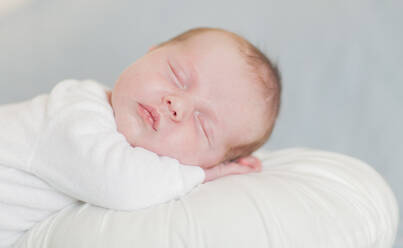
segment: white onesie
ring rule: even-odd
[[[106,92],[108,88],[92,80],[66,80],[57,84],[49,94],[40,95],[28,101],[0,106],[0,247],[9,247],[23,234],[35,224],[55,212],[69,205],[82,201],[103,207],[121,210],[133,210],[169,201],[185,194],[204,181],[205,173],[200,167],[180,164],[178,160],[165,156],[161,156],[140,147],[132,147],[117,129],[112,108],[108,100]]]

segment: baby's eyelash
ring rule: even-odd
[[[203,133],[208,140],[208,136],[206,131],[202,122],[198,117],[199,113],[197,111],[196,115],[197,116],[195,116],[199,123],[198,124],[202,130]]]
[[[170,63],[168,61],[168,65],[170,72],[170,73],[172,76],[175,82],[175,83],[179,88],[186,89],[186,85],[182,85],[179,81],[179,80],[176,74],[174,69],[172,67]]]

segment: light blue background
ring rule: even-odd
[[[200,26],[220,27],[239,33],[255,44],[279,64],[283,77],[283,102],[280,116],[272,137],[265,147],[271,149],[299,146],[304,146],[343,153],[356,157],[368,163],[381,173],[395,192],[401,207],[403,203],[403,167],[402,163],[403,141],[403,48],[403,1],[374,1],[352,0],[336,1],[314,0],[303,1],[277,0],[255,1],[211,0],[197,1],[133,1],[125,0],[109,1],[105,0],[57,1],[43,0],[30,2],[21,8],[0,17],[0,104],[25,100],[38,94],[48,92],[60,80],[68,78],[92,78],[111,86],[123,69],[146,52],[149,47],[193,27]],[[403,248],[403,227],[400,228],[395,247]]]

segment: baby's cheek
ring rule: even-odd
[[[182,151],[188,151],[186,150],[193,151],[197,150],[200,145],[200,138],[196,133],[194,129],[189,125],[179,125],[178,123],[178,125],[167,132],[166,136],[162,138],[167,144],[179,149]]]
[[[128,121],[124,118],[119,117],[115,119],[118,132],[120,133],[126,138],[127,142],[133,146],[135,145],[134,142],[134,137],[136,137],[136,134],[132,127],[133,125]]]

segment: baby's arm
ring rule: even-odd
[[[32,152],[31,158],[28,163],[29,171],[48,183],[56,189],[76,199],[103,207],[124,210],[129,210],[142,208],[174,199],[188,192],[195,186],[203,182],[205,175],[201,167],[182,165],[175,159],[168,157],[161,157],[154,153],[139,147],[133,148],[117,130],[112,110],[105,100],[103,92],[96,91],[97,87],[93,84],[80,84],[75,81],[69,81],[56,87],[50,95],[46,118],[40,135]]]
[[[51,132],[52,137],[48,137],[39,143],[31,163],[31,172],[62,192],[76,199],[103,207],[124,210],[132,210],[146,207],[174,199],[188,192],[195,186],[203,182],[205,174],[200,167],[182,165],[175,159],[168,157],[161,157],[154,153],[139,147],[132,148],[120,134],[111,132],[101,132],[73,134],[66,130],[66,132]]]

